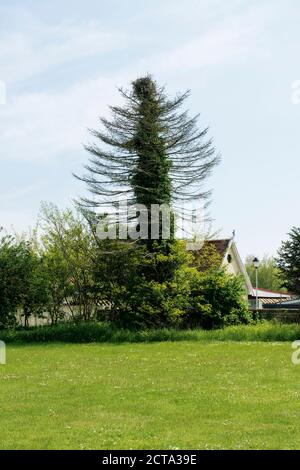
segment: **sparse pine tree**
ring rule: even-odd
[[[119,90],[126,102],[123,107],[111,106],[112,120],[101,118],[102,130],[92,130],[91,134],[98,140],[101,146],[95,143],[85,147],[90,155],[89,164],[85,166],[87,174],[79,178],[87,184],[88,189],[93,196],[81,200],[81,205],[86,208],[93,209],[110,206],[116,206],[120,198],[126,198],[130,208],[140,203],[147,207],[148,214],[148,247],[151,252],[155,244],[151,241],[151,220],[149,212],[152,204],[164,204],[173,209],[178,201],[184,202],[196,200],[202,203],[209,201],[210,191],[203,189],[203,184],[219,159],[211,142],[207,137],[208,127],[200,131],[197,126],[198,116],[190,118],[187,112],[181,109],[190,92],[182,93],[171,100],[166,94],[165,89],[161,87],[148,75],[133,81],[130,92]],[[174,238],[175,226],[173,211],[171,215],[170,240]],[[162,237],[161,227],[159,227],[159,242]]]

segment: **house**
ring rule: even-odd
[[[273,308],[274,305],[280,306],[284,302],[289,301],[293,299],[293,297],[290,293],[259,288],[256,290],[254,287],[253,291],[253,295],[249,297],[249,305],[255,307],[256,303],[256,294],[258,299],[259,308]]]
[[[223,267],[224,265],[230,274],[239,275],[243,277],[246,295],[247,295],[250,307],[256,307],[256,295],[258,298],[259,308],[267,307],[267,305],[280,303],[291,300],[292,296],[288,293],[278,292],[260,288],[256,292],[256,288],[253,287],[245,266],[239,254],[236,243],[233,236],[232,238],[224,239],[207,240],[204,244],[212,244],[221,257]]]
[[[291,299],[289,300],[284,300],[281,302],[267,303],[263,305],[263,308],[272,309],[278,309],[285,310],[283,309],[296,310],[300,311],[300,299],[291,297]]]
[[[222,265],[226,267],[227,271],[231,274],[238,275],[242,275],[244,282],[245,290],[248,297],[253,295],[253,288],[251,282],[239,253],[235,242],[234,237],[226,239],[206,240],[205,244],[209,245],[213,245],[216,250],[220,256],[222,260]]]

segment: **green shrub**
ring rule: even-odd
[[[249,323],[253,320],[248,308],[243,281],[239,276],[230,275],[223,269],[213,269],[205,272],[197,272],[193,271],[193,278],[191,281],[191,296],[189,304],[189,308],[184,318],[184,324],[190,326],[199,326],[207,329],[242,323]]]
[[[49,326],[33,327],[27,329],[9,330],[4,330],[0,332],[0,339],[9,344],[40,343],[60,342],[65,343],[89,343],[93,342],[104,343],[120,343],[127,342],[131,343],[148,342],[175,341],[236,341],[240,342],[245,341],[251,342],[260,341],[268,342],[281,341],[287,341],[291,342],[300,339],[300,325],[296,324],[282,325],[266,322],[249,325],[236,325],[214,330],[192,329],[159,328],[144,330],[135,330],[121,329],[104,322],[102,323],[88,323],[74,324],[68,323]]]
[[[209,329],[227,325],[251,322],[252,318],[248,310],[243,282],[239,277],[230,275],[223,269],[212,266],[209,270],[201,271],[201,266],[193,265],[193,255],[186,251],[185,242],[181,241],[171,244],[166,254],[166,246],[161,250],[157,246],[155,252],[149,254],[142,248],[125,253],[120,251],[125,270],[120,270],[120,258],[116,269],[109,268],[114,275],[109,286],[112,307],[110,311],[98,311],[98,319],[108,321],[122,328],[131,328],[194,327],[198,326]]]
[[[112,307],[110,311],[103,312],[99,311],[97,316],[101,320],[108,320],[119,327],[140,328],[164,327],[179,326],[185,313],[190,294],[190,286],[189,277],[185,275],[185,268],[191,261],[191,255],[186,251],[184,242],[173,242],[167,247],[162,245],[154,246],[155,252],[149,253],[142,247],[126,252],[120,250],[124,269],[120,270],[120,257],[116,267],[112,267],[116,257],[112,261],[110,272],[112,276],[109,286]]]

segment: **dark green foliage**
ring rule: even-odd
[[[111,251],[108,255],[105,272],[98,272],[99,280],[103,280],[111,310],[105,311],[99,309],[98,314],[100,318],[108,319],[119,326],[142,327],[157,327],[183,324],[191,310],[199,314],[210,313],[209,325],[224,324],[226,315],[237,318],[236,310],[239,306],[235,298],[231,306],[232,297],[223,309],[218,305],[216,314],[211,313],[216,295],[208,298],[198,305],[199,299],[203,297],[202,276],[196,283],[189,270],[192,260],[181,243],[175,240],[175,220],[172,206],[178,201],[183,202],[197,200],[201,205],[211,194],[203,189],[203,184],[218,161],[211,141],[206,139],[208,129],[197,130],[197,116],[191,119],[186,112],[180,109],[187,98],[188,92],[169,100],[164,90],[149,76],[132,81],[132,89],[128,92],[120,90],[125,102],[124,107],[111,107],[112,120],[100,119],[104,130],[92,131],[92,135],[101,143],[101,147],[95,144],[86,147],[91,156],[87,166],[88,174],[80,179],[86,183],[94,199],[82,199],[80,206],[92,216],[89,220],[97,220],[97,208],[115,206],[121,197],[126,197],[133,222],[137,220],[133,211],[137,204],[145,205],[149,224],[146,243],[142,240],[132,246],[111,242]],[[151,221],[150,211],[153,204],[165,204],[171,211],[170,234],[169,239],[163,240],[161,221]],[[159,225],[159,240],[151,239],[153,222]],[[193,284],[199,284],[194,303],[190,306],[190,300],[197,288]],[[116,220],[110,220],[110,224],[116,224]]]
[[[93,199],[81,199],[81,206],[94,209],[116,205],[120,197],[126,197],[130,210],[134,210],[135,204],[142,204],[146,206],[148,213],[152,204],[167,204],[170,208],[175,201],[197,200],[201,203],[209,197],[209,192],[203,190],[202,185],[218,161],[211,140],[205,140],[208,129],[198,130],[197,125],[198,116],[190,118],[186,111],[182,112],[181,108],[189,93],[182,94],[170,100],[164,91],[149,75],[135,80],[129,92],[120,90],[126,104],[122,107],[111,106],[112,120],[101,119],[103,130],[90,132],[101,143],[101,147],[95,144],[86,147],[91,156],[89,165],[85,167],[89,173],[80,179],[86,183],[89,190],[93,195]],[[171,217],[170,242],[174,236],[174,217]],[[154,249],[150,235],[147,240],[148,250]],[[149,217],[149,235],[151,232],[151,221]],[[135,218],[131,211],[131,217]]]
[[[13,246],[13,238],[3,236],[0,241],[0,328],[10,325],[15,324],[15,314],[21,301],[22,283],[25,274],[24,271],[25,266],[24,263],[24,246],[19,247]]]
[[[24,319],[25,326],[28,326],[29,316],[42,317],[48,310],[50,296],[49,281],[44,262],[33,250],[29,243],[27,245],[27,258],[25,261],[25,275],[23,280],[21,301],[19,306],[22,312]]]
[[[43,313],[48,298],[47,283],[41,261],[34,252],[30,244],[24,241],[18,241],[14,238],[10,236],[3,236],[0,240],[0,328],[16,325],[16,315],[19,309],[25,319],[27,325],[30,314],[38,316]]]
[[[178,277],[183,270],[183,266],[191,260],[190,256],[186,250],[184,242],[174,242],[170,247],[168,255],[159,243],[151,254],[145,247],[131,250],[121,249],[117,258],[113,252],[105,277],[111,289],[111,310],[103,312],[99,311],[99,317],[112,321],[119,326],[126,327],[160,327],[170,325],[178,325],[185,310],[185,304],[188,293],[186,283],[177,281]]]
[[[33,243],[21,242],[6,237],[2,241],[0,252],[1,326],[11,326],[15,324],[17,311],[24,317],[26,326],[31,316],[39,317],[46,313],[52,323],[71,319],[77,322],[92,321],[96,318],[107,321],[119,328],[132,328],[136,329],[172,327],[182,328],[200,326],[206,328],[213,328],[252,320],[247,311],[242,284],[238,278],[229,275],[217,266],[217,260],[211,252],[193,261],[193,254],[187,251],[184,241],[175,241],[170,245],[167,254],[163,244],[154,245],[154,250],[150,253],[145,245],[134,249],[124,242],[105,240],[100,249],[86,227],[69,212],[64,214],[48,207],[47,218],[50,225],[45,225],[45,231],[41,239],[42,244],[37,252],[33,250]]]
[[[163,130],[164,126],[160,119],[162,113],[161,98],[155,82],[149,77],[138,79],[133,83],[133,90],[132,95],[138,102],[136,110],[139,117],[136,123],[135,135],[129,145],[138,156],[136,164],[132,171],[130,182],[133,189],[136,202],[143,204],[148,208],[154,203],[159,204],[163,203],[170,204],[172,195],[170,172],[172,165],[172,161],[168,157],[163,136]]]
[[[135,80],[129,92],[120,91],[126,103],[123,107],[111,107],[112,120],[101,119],[103,130],[91,132],[101,145],[94,144],[87,147],[91,160],[86,167],[88,174],[82,178],[93,195],[92,199],[82,199],[79,205],[81,214],[71,210],[61,211],[52,205],[44,205],[41,212],[42,230],[35,250],[26,242],[3,249],[3,267],[7,261],[7,279],[0,280],[0,290],[10,286],[8,300],[3,302],[0,313],[5,320],[14,319],[18,308],[22,311],[27,325],[30,315],[41,316],[46,309],[52,323],[70,319],[74,322],[105,320],[116,327],[140,329],[149,328],[200,326],[210,328],[249,321],[240,281],[230,276],[219,268],[220,261],[214,254],[206,253],[205,259],[194,260],[183,242],[175,240],[175,203],[195,200],[202,206],[209,201],[210,192],[203,189],[203,184],[218,161],[211,140],[207,140],[208,129],[198,130],[197,117],[191,118],[181,109],[189,93],[184,93],[171,100],[149,75]],[[149,224],[147,240],[102,240],[97,234],[96,226],[100,219],[120,233],[122,222],[113,217],[109,219],[104,209],[116,207],[120,199],[126,196],[131,224],[136,222],[140,205],[145,206]],[[150,213],[153,205],[165,204],[171,211],[170,236],[164,239],[161,220],[151,220]],[[89,331],[82,326],[68,330],[44,330],[47,336],[52,331],[63,331],[67,338],[76,336],[89,339]],[[157,240],[151,238],[152,230],[155,226],[159,228]],[[38,337],[43,338],[42,330],[35,330]]]
[[[289,239],[282,242],[280,249],[278,250],[277,265],[280,271],[281,275],[283,279],[283,286],[288,289],[292,293],[300,295],[300,227],[293,227],[288,235]]]
[[[200,326],[207,329],[242,323],[248,323],[252,321],[252,316],[248,309],[245,291],[243,281],[239,276],[230,275],[220,268],[198,273],[194,275],[192,282],[190,304],[189,312],[184,319],[185,324],[189,326]]]
[[[193,255],[185,250],[185,242],[181,241],[173,244],[172,249],[168,255],[158,250],[151,254],[137,250],[123,252],[123,258],[117,257],[125,268],[119,271],[117,263],[114,270],[110,264],[114,277],[110,278],[112,306],[111,310],[99,311],[98,318],[102,320],[108,320],[121,327],[142,328],[147,327],[181,327],[200,326],[206,328],[213,328],[231,324],[246,323],[252,319],[247,306],[246,295],[242,280],[238,277],[227,274],[224,270],[213,265],[211,269],[203,271],[191,266],[193,262]],[[161,280],[160,275],[166,266],[167,272],[172,272],[172,276],[168,277],[165,272],[165,280]],[[202,262],[198,258],[197,263]]]
[[[125,342],[130,343],[149,342],[172,341],[261,341],[269,342],[280,341],[291,342],[300,338],[300,328],[299,324],[283,325],[268,322],[264,322],[251,325],[245,325],[229,326],[222,329],[206,330],[198,329],[159,328],[144,330],[133,330],[118,328],[108,323],[94,323],[90,322],[77,324],[68,323],[41,327],[32,327],[28,329],[20,329],[1,331],[1,339],[7,343],[44,343],[48,342],[79,343],[121,343]]]

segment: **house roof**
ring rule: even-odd
[[[199,249],[194,252],[195,257],[196,259],[201,257],[202,253],[205,252],[206,247],[211,247],[216,250],[216,252],[220,257],[220,265],[222,264],[225,257],[227,251],[230,246],[231,242],[231,239],[217,239],[213,240],[205,240],[203,246]],[[206,271],[207,267],[204,262],[204,265],[197,265],[198,269],[202,271]]]
[[[233,239],[218,239],[216,240],[207,240],[206,239],[205,244],[209,244],[214,245],[214,246],[219,254],[222,258],[224,257],[229,247],[232,240]]]
[[[234,235],[232,238],[209,240],[205,240],[204,246],[213,245],[220,256],[222,260],[222,264],[225,262],[226,256],[229,250],[232,250],[233,255],[234,255],[241,274],[243,275],[248,294],[249,295],[253,295],[253,288],[251,282],[244,265],[238,252],[236,245],[234,241]],[[199,250],[199,254],[202,252]]]
[[[257,291],[257,296],[260,298],[270,298],[289,299],[292,297],[290,293],[286,292],[276,291],[262,288],[258,288]],[[253,297],[256,297],[256,288],[253,288]]]
[[[299,299],[294,299],[286,301],[280,302],[270,302],[270,299],[268,299],[268,302],[264,302],[263,304],[263,308],[274,308],[274,309],[278,308],[285,309],[285,308],[290,309],[299,309],[300,307],[300,299],[298,298]]]
[[[261,304],[266,306],[270,305],[279,304],[285,303],[286,299],[285,297],[281,298],[276,298],[264,297],[260,297],[259,300]],[[252,298],[255,299],[255,297]]]

